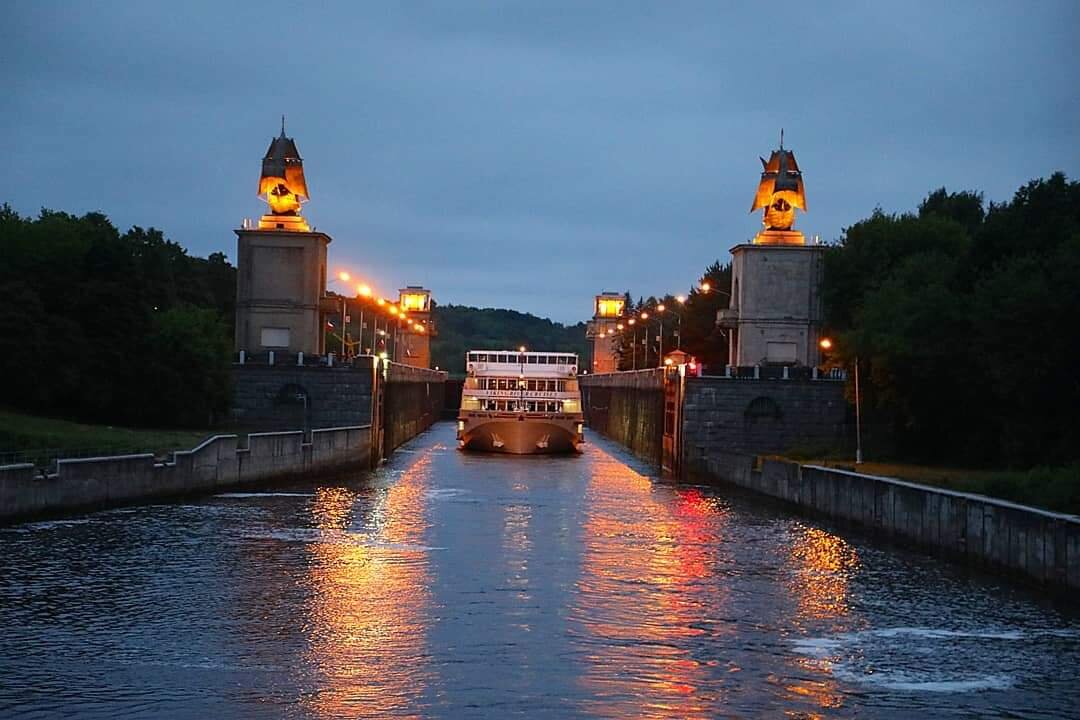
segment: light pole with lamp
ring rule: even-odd
[[[634,327],[632,345],[632,366],[633,370],[636,370],[636,356],[637,334],[637,328]],[[630,318],[627,322],[628,326],[635,326],[636,320],[635,318]]]
[[[856,465],[863,464],[863,456],[861,438],[861,399],[860,386],[859,359],[857,355],[854,356],[854,384],[856,419]],[[826,354],[832,349],[833,345],[832,340],[826,337],[819,340],[819,346]]]

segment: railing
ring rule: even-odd
[[[72,449],[50,448],[31,449],[15,451],[0,451],[0,466],[30,463],[41,469],[48,469],[55,465],[57,460],[75,459],[143,454],[152,454],[158,459],[166,459],[174,450],[165,451],[143,447],[112,446],[103,448],[82,448]]]

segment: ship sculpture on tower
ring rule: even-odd
[[[270,206],[270,213],[261,217],[259,227],[263,229],[284,229],[306,231],[310,229],[300,213],[301,204],[310,198],[303,169],[303,161],[292,138],[286,137],[283,116],[281,134],[272,140],[262,163],[258,194]]]
[[[763,210],[763,230],[753,240],[753,244],[783,244],[802,245],[806,243],[802,232],[792,230],[797,209],[805,212],[807,208],[803,178],[793,152],[783,148],[783,131],[781,131],[780,147],[772,152],[768,161],[760,157],[764,169],[750,211]]]

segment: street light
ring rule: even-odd
[[[854,385],[856,412],[856,465],[863,464],[863,456],[861,438],[861,399],[860,386],[859,359],[857,355],[854,356]],[[832,349],[833,343],[830,338],[825,337],[819,341],[819,347],[826,352]]]
[[[636,356],[637,334],[637,328],[635,327],[634,329],[632,345],[632,357],[633,369],[636,370]],[[629,326],[634,326],[636,322],[636,318],[631,318],[627,321]]]

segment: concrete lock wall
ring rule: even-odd
[[[384,448],[386,455],[408,440],[424,431],[440,418],[445,402],[447,372],[392,363],[387,367],[386,376],[383,422],[385,433]]]
[[[275,354],[274,364],[268,364],[269,354],[264,353],[256,357],[247,358],[244,364],[234,364],[232,368],[233,396],[231,416],[234,425],[248,429],[273,430],[337,427],[370,423],[375,357],[361,356],[347,363],[329,366],[305,357],[303,365],[298,365],[298,355]]]
[[[64,460],[57,461],[55,472],[42,475],[31,465],[0,466],[0,521],[9,522],[36,515],[111,506],[148,499],[211,491],[222,488],[304,474],[369,467],[371,451],[371,428],[365,425],[313,430],[307,437],[303,431],[259,433],[247,436],[247,447],[238,447],[237,435],[221,435],[210,438],[191,450],[175,452],[167,462],[156,462],[151,454]]]
[[[828,452],[847,445],[849,407],[844,395],[843,381],[820,379],[741,379],[722,377],[692,377],[686,379],[682,429],[683,467],[689,473],[704,471],[704,461],[717,453],[731,452],[767,454],[798,450]]]
[[[662,449],[664,402],[664,372],[661,368],[635,371],[579,376],[585,420],[589,427],[629,448],[637,456],[654,464],[660,465]]]
[[[848,471],[753,457],[741,453],[715,452],[704,461],[708,475],[797,506],[830,519],[848,522],[971,563],[1026,578],[1043,584],[1072,589],[1080,588],[1080,517],[1046,511],[983,496],[920,485],[891,478],[866,475]]]

